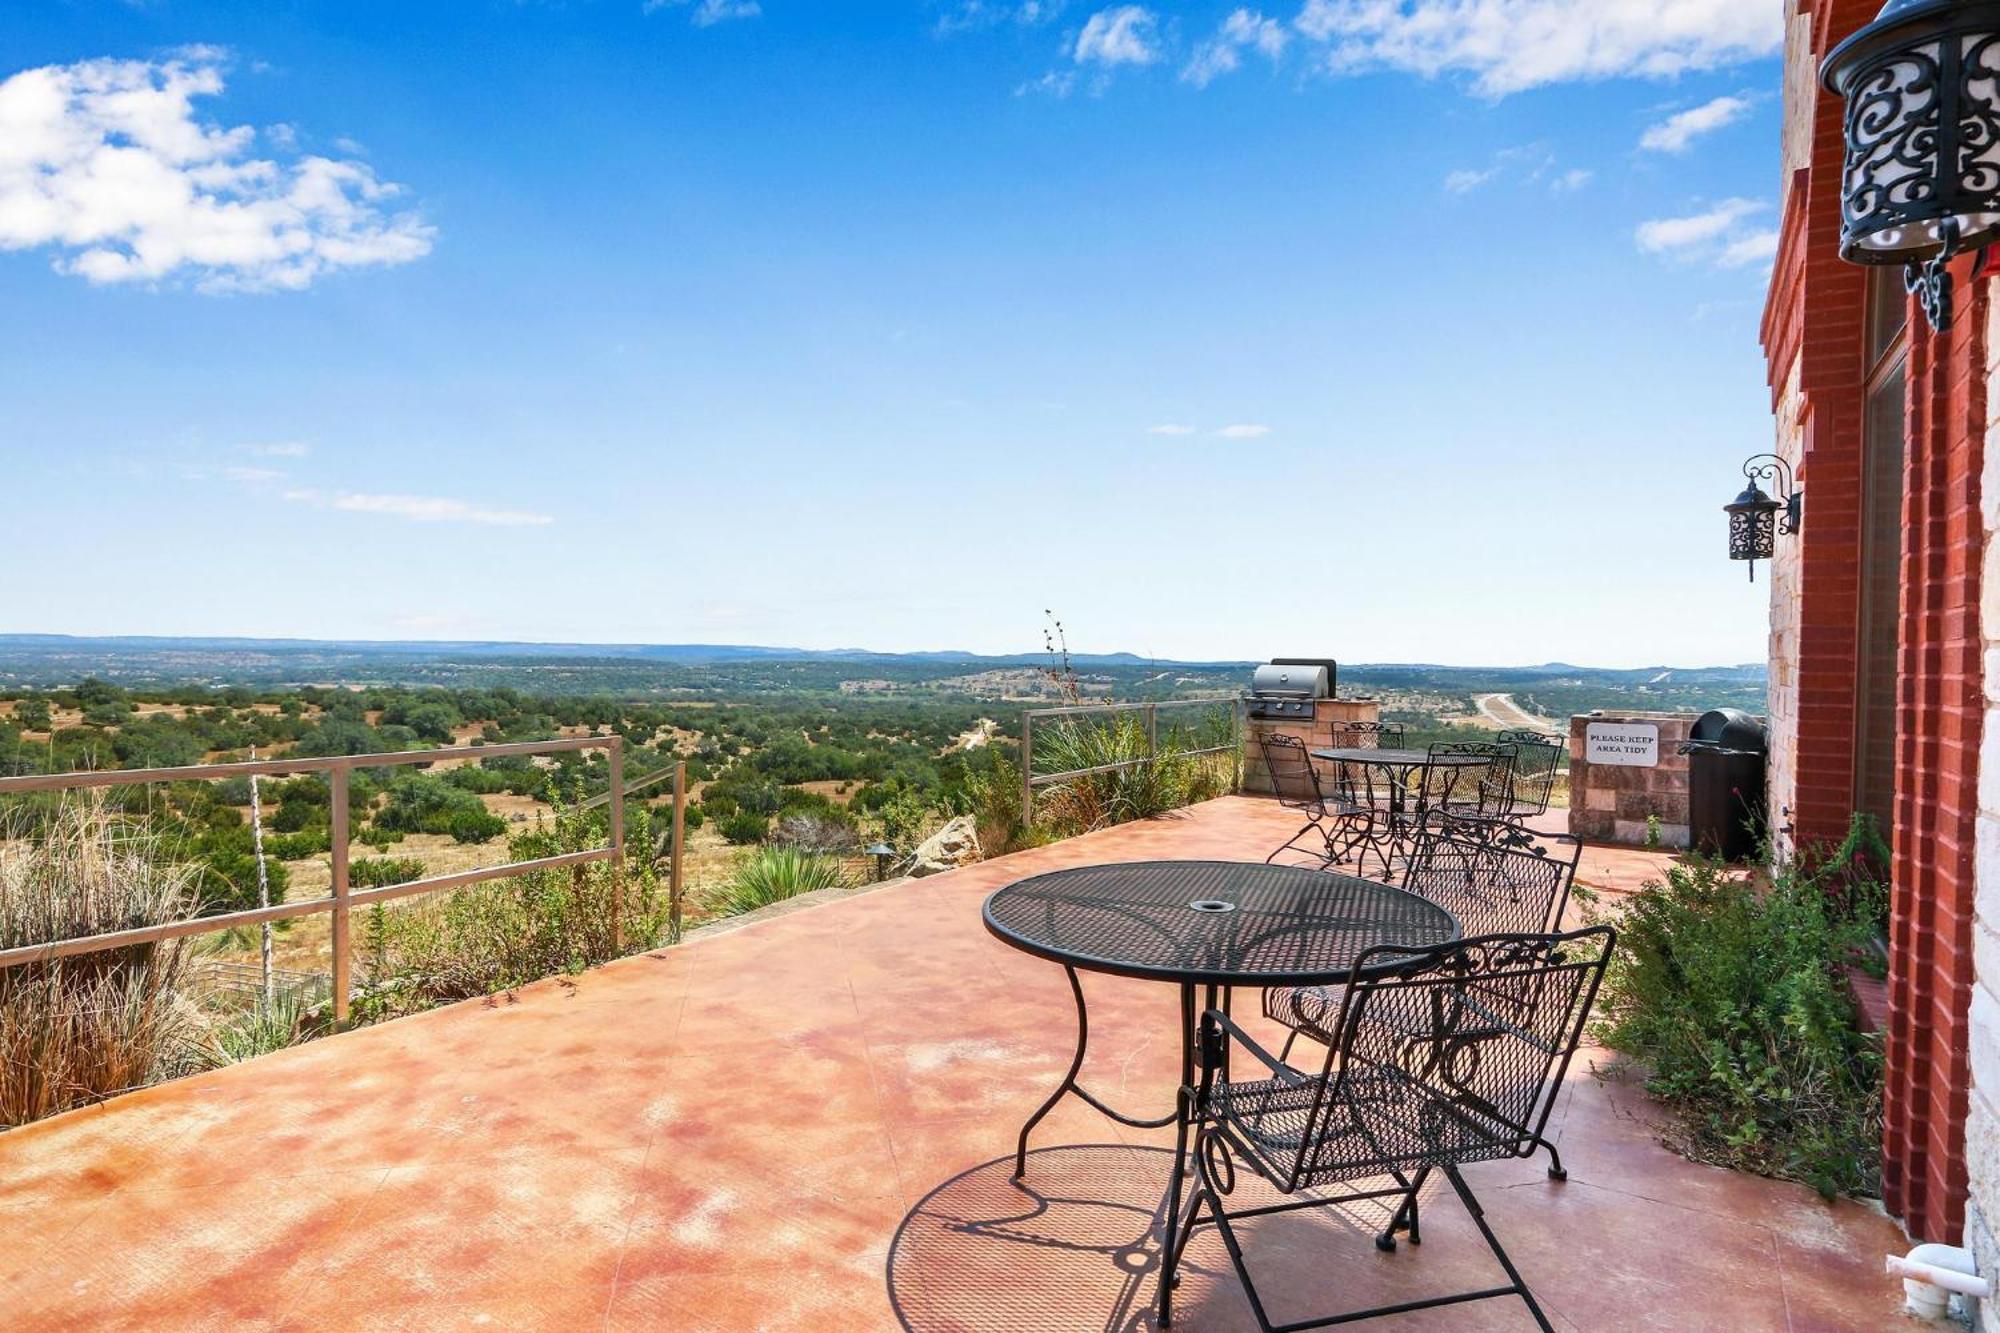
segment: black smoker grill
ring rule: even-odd
[[[1337,663],[1330,659],[1277,658],[1267,665],[1256,668],[1247,702],[1247,716],[1252,719],[1275,719],[1311,722],[1315,718],[1317,700],[1333,697],[1337,684]]]

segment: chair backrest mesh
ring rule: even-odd
[[[1504,932],[1533,933],[1559,931],[1580,856],[1581,841],[1564,835],[1535,835],[1502,821],[1458,818],[1436,813],[1428,816],[1418,834],[1402,886],[1451,912],[1466,936]]]
[[[1509,813],[1511,780],[1517,747],[1497,742],[1444,742],[1431,744],[1428,753],[1432,762],[1423,769],[1421,795],[1425,807],[1440,805],[1476,810],[1482,814],[1499,815]],[[1442,763],[1438,760],[1470,758],[1486,761],[1478,764]]]
[[[1497,736],[1498,742],[1514,745],[1517,749],[1512,775],[1512,808],[1507,812],[1519,815],[1543,814],[1548,810],[1564,747],[1553,738],[1533,731],[1506,731]]]
[[[1303,740],[1289,734],[1274,733],[1260,737],[1260,746],[1273,787],[1282,804],[1298,809],[1318,809],[1322,804],[1322,794],[1317,773]]]
[[[1418,953],[1385,949],[1362,956],[1351,979],[1335,1053],[1329,1054],[1325,1092],[1314,1107],[1302,1141],[1296,1178],[1309,1179],[1317,1167],[1352,1154],[1356,1124],[1374,1154],[1389,1163],[1451,1162],[1529,1152],[1545,1125],[1556,1088],[1576,1048],[1616,938],[1611,928],[1600,926],[1566,935],[1489,935]],[[1370,969],[1401,963],[1385,974],[1365,976]]]

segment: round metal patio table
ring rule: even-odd
[[[1173,1252],[1194,1109],[1195,1064],[1199,1038],[1196,987],[1206,988],[1205,1012],[1237,986],[1315,985],[1345,982],[1363,953],[1380,946],[1430,947],[1459,938],[1460,926],[1448,912],[1421,897],[1379,882],[1307,867],[1209,861],[1155,861],[1098,865],[1044,873],[1001,888],[985,899],[982,916],[988,930],[1006,944],[1062,965],[1074,996],[1078,1028],[1074,1057],[1063,1081],[1022,1127],[1017,1145],[1015,1179],[1024,1175],[1029,1134],[1069,1092],[1120,1123],[1141,1128],[1176,1127],[1176,1154],[1166,1215],[1166,1252]],[[1088,1044],[1088,1017],[1078,970],[1176,984],[1181,996],[1181,1078],[1173,1112],[1153,1120],[1129,1116],[1112,1108],[1077,1082]]]
[[[1427,767],[1458,769],[1488,767],[1494,762],[1492,755],[1458,754],[1433,754],[1425,749],[1393,748],[1342,747],[1312,750],[1314,759],[1335,763],[1378,768],[1388,774],[1389,813],[1393,821],[1400,821],[1405,814],[1409,772]],[[1416,813],[1420,816],[1425,812],[1420,808]]]

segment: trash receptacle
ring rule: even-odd
[[[1769,743],[1765,725],[1756,717],[1736,709],[1716,709],[1704,714],[1695,724],[1681,750],[1690,757],[1690,842],[1696,851],[1736,862],[1757,853],[1766,820],[1766,769]]]

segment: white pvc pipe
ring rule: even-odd
[[[1923,1244],[1912,1249],[1907,1256],[1887,1256],[1885,1266],[1888,1273],[1903,1279],[1908,1311],[1921,1317],[1937,1319],[1948,1313],[1950,1295],[1954,1293],[1972,1298],[1987,1299],[1992,1295],[1992,1282],[1977,1275],[1974,1258],[1966,1249],[1938,1244]]]

